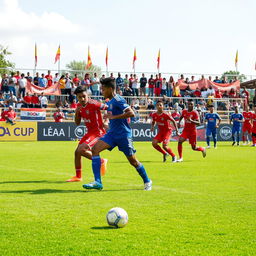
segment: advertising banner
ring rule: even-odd
[[[0,122],[0,141],[36,141],[37,139],[37,122],[16,122],[15,126],[8,123],[8,124],[4,122]]]
[[[85,126],[83,125],[76,126],[74,123],[68,123],[38,122],[38,141],[69,141],[80,140],[84,135],[87,131]],[[156,127],[152,133],[150,129],[152,125],[148,124],[141,124],[137,123],[135,124],[131,124],[133,139],[135,141],[152,141],[152,139],[157,133],[157,129]],[[222,124],[217,131],[218,141],[231,141],[232,134],[231,136],[232,129],[231,125],[227,124]],[[198,141],[205,141],[205,126],[197,126],[197,137]],[[172,136],[171,141],[177,141],[178,139],[174,131]],[[180,132],[183,130],[181,128]]]
[[[46,118],[46,109],[36,108],[21,108],[20,112],[20,116],[21,120],[45,120]]]

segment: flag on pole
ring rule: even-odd
[[[236,52],[235,63],[236,68],[237,70],[238,62],[238,49]]]
[[[88,57],[87,62],[86,69],[89,69],[91,67],[92,63],[90,53],[90,49],[88,45]]]
[[[160,65],[160,48],[158,52],[157,63],[157,68],[159,71]]]
[[[108,67],[108,46],[106,50],[106,55],[105,59],[106,67]]]
[[[38,58],[37,55],[37,44],[35,42],[35,68],[37,65]]]
[[[137,60],[136,49],[137,48],[134,48],[134,52],[133,61],[133,69],[135,69],[135,61]]]
[[[56,62],[60,60],[60,44],[56,53],[55,59],[55,63],[54,64],[56,64]]]

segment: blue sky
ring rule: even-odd
[[[136,71],[156,71],[156,61],[158,49],[161,48],[161,72],[176,73],[193,73],[204,74],[209,73],[216,74],[235,69],[234,62],[236,50],[239,50],[239,72],[255,75],[256,47],[255,19],[256,1],[252,0],[214,0],[175,1],[171,0],[146,1],[132,0],[84,1],[80,0],[66,1],[57,0],[53,1],[46,0],[42,1],[22,0],[0,0],[0,26],[1,44],[8,45],[10,50],[13,54],[10,59],[15,62],[17,67],[32,68],[34,64],[34,44],[36,40],[38,47],[38,68],[44,68],[57,69],[53,63],[59,42],[61,46],[61,67],[72,60],[87,60],[87,46],[90,45],[93,64],[99,65],[105,70],[105,52],[107,44],[109,48],[109,70],[130,72],[132,67],[133,47],[137,47],[137,54]]]

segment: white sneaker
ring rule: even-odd
[[[172,161],[173,163],[177,162],[177,157],[175,155],[173,158],[172,156]]]
[[[152,181],[150,180],[149,182],[145,183],[144,184],[144,189],[145,191],[149,191],[152,190]]]
[[[241,144],[244,146],[248,144],[246,143]]]
[[[205,147],[208,149],[210,149],[210,146]]]
[[[215,146],[214,149],[217,149],[217,146]]]
[[[176,162],[183,162],[183,158],[179,158],[181,159],[176,160]]]
[[[204,150],[202,152],[203,157],[205,158],[206,156],[206,149],[204,147]]]

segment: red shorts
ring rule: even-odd
[[[172,134],[172,130],[168,130],[167,132],[160,132],[153,138],[159,142],[163,142],[163,144],[168,144],[170,140]]]
[[[87,133],[87,135],[86,133],[80,141],[79,144],[80,145],[84,143],[88,145],[90,149],[94,146],[97,142],[104,134],[96,134],[98,133],[93,134]]]
[[[155,95],[156,96],[160,96],[161,92],[161,89],[159,88],[155,88],[155,93],[154,91]]]
[[[242,128],[242,132],[245,133],[246,132],[251,133],[252,132],[252,128],[251,124],[244,124]]]
[[[197,134],[194,132],[190,133],[192,132],[187,133],[189,132],[183,131],[181,135],[179,136],[185,139],[188,139],[190,144],[192,145],[196,145],[197,141]]]

